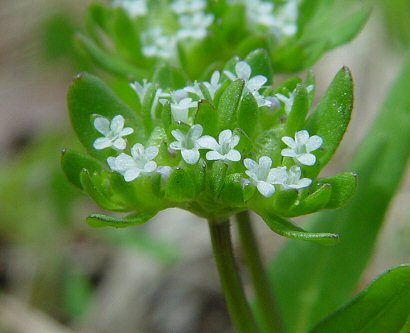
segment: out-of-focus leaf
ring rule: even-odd
[[[410,142],[410,96],[407,92],[410,88],[410,60],[393,86],[379,115],[356,154],[352,164],[347,168],[356,171],[360,180],[355,195],[346,206],[333,212],[322,213],[311,220],[308,229],[314,231],[328,230],[340,234],[341,239],[340,243],[332,247],[315,246],[305,242],[288,241],[271,265],[270,273],[279,309],[288,332],[297,333],[305,332],[321,319],[336,309],[348,299],[357,286],[360,277],[372,254],[377,236],[390,202],[400,183],[409,157],[410,146],[406,143]],[[285,264],[287,269],[283,270]]]
[[[410,266],[403,265],[392,269],[384,273],[371,283],[369,286],[341,308],[326,318],[310,331],[310,333],[341,333],[350,332],[373,333],[395,333],[400,331],[410,314]]]
[[[268,52],[264,49],[257,49],[248,54],[245,60],[252,68],[252,76],[261,75],[265,76],[267,79],[266,85],[268,86],[272,85],[273,75],[273,71],[271,61]]]
[[[351,172],[347,172],[332,177],[324,178],[319,180],[319,183],[325,183],[331,185],[332,191],[330,199],[326,206],[327,209],[337,208],[344,205],[354,194],[357,188],[357,175]]]

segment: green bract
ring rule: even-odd
[[[326,52],[350,40],[356,35],[367,20],[369,9],[363,4],[348,3],[341,0],[300,0],[278,1],[256,0],[182,1],[178,0],[154,1],[137,1],[113,0],[113,6],[94,4],[90,6],[87,16],[87,33],[78,36],[78,45],[100,66],[112,73],[126,78],[139,79],[149,77],[156,68],[157,64],[165,62],[182,68],[185,74],[192,80],[200,78],[207,67],[211,71],[235,55],[243,57],[259,47],[267,50],[266,56],[272,60],[271,66],[278,72],[295,72],[309,67]],[[265,69],[258,66],[260,57],[256,56],[248,60],[257,74]]]
[[[290,238],[326,242],[338,239],[336,234],[308,233],[286,218],[312,213],[322,209],[336,208],[344,204],[356,189],[356,175],[346,173],[329,178],[315,179],[319,172],[334,153],[348,125],[352,108],[352,79],[346,67],[340,70],[322,99],[312,113],[308,114],[314,90],[312,75],[307,80],[293,79],[276,88],[270,85],[273,75],[269,58],[263,50],[256,50],[243,61],[233,59],[227,63],[223,72],[215,71],[204,81],[181,86],[181,79],[174,80],[174,70],[163,64],[155,72],[151,81],[132,82],[136,102],[130,107],[112,92],[110,88],[99,79],[89,74],[81,74],[76,77],[69,91],[68,102],[73,127],[89,156],[67,150],[62,157],[63,168],[69,180],[76,186],[84,190],[102,209],[131,213],[127,217],[119,218],[96,214],[86,220],[93,226],[110,226],[121,227],[144,223],[161,210],[171,207],[179,207],[210,220],[222,221],[236,213],[250,209],[262,217],[273,231]]]

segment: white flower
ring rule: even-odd
[[[212,100],[213,100],[217,91],[221,86],[219,82],[220,78],[220,72],[218,71],[214,71],[211,77],[211,78],[210,82],[204,82],[202,83],[205,87],[209,94]],[[205,95],[204,95],[200,85],[196,80],[193,85],[185,87],[184,90],[189,93],[195,94],[199,99],[206,99]]]
[[[196,80],[193,85],[194,86],[188,86],[183,89],[185,91],[189,93],[195,94],[199,99],[205,99],[205,97],[202,91],[198,82]]]
[[[286,181],[281,184],[284,189],[299,189],[307,187],[312,183],[312,180],[308,178],[302,178],[301,180],[301,168],[298,166],[292,166],[289,170],[287,174],[287,178]]]
[[[94,122],[94,126],[98,132],[104,135],[104,137],[97,138],[94,142],[93,147],[97,150],[101,150],[106,148],[113,147],[119,150],[124,150],[126,147],[126,141],[123,137],[131,134],[135,131],[129,127],[124,128],[125,119],[121,115],[117,115],[112,119],[111,123],[107,118],[103,117],[99,117],[95,118]]]
[[[250,23],[254,25],[260,25],[268,27],[274,26],[276,23],[276,19],[273,13],[274,7],[273,3],[260,1],[261,0],[244,0],[246,11],[247,17]]]
[[[279,93],[275,94],[275,96],[278,100],[284,104],[285,109],[285,113],[288,114],[291,112],[294,102],[296,93],[296,89],[295,89],[288,95],[290,96],[286,96],[284,95]]]
[[[150,87],[152,86],[152,83],[149,82],[145,79],[143,79],[143,83],[141,85],[140,83],[136,81],[130,84],[130,85],[137,94],[139,98],[141,104],[142,104],[144,99],[145,95]]]
[[[316,135],[309,137],[309,133],[305,130],[301,130],[295,134],[295,141],[290,137],[286,136],[282,137],[282,140],[289,148],[282,149],[281,154],[283,156],[292,157],[298,162],[304,165],[310,166],[314,165],[316,161],[316,156],[310,153],[317,149],[322,145],[323,141],[320,136]]]
[[[286,168],[281,167],[277,168],[271,168],[272,160],[267,156],[261,156],[258,163],[253,160],[248,158],[244,160],[244,164],[247,169],[249,169],[244,172],[249,176],[251,182],[256,186],[258,190],[262,195],[266,197],[270,197],[274,194],[275,190],[274,184],[283,184],[286,180],[287,177]]]
[[[217,91],[221,86],[220,82],[219,84],[220,76],[220,72],[218,71],[214,71],[211,77],[211,78],[210,82],[205,82],[203,83],[207,89],[209,93],[211,98],[214,99],[215,95]]]
[[[163,33],[161,27],[154,27],[149,29],[142,34],[142,50],[143,54],[147,57],[158,57],[163,59],[167,59],[174,58],[176,54],[176,38],[172,36],[168,36]]]
[[[243,94],[249,92],[253,94],[259,106],[270,106],[270,102],[263,97],[263,96],[259,94],[259,91],[267,81],[266,77],[262,75],[258,75],[251,78],[251,68],[249,64],[244,61],[239,61],[235,66],[235,71],[236,75],[229,71],[225,70],[224,73],[230,80],[234,81],[238,79],[244,80],[245,84]]]
[[[239,151],[234,149],[238,144],[240,139],[238,135],[233,135],[231,130],[227,129],[219,133],[218,142],[213,137],[209,136],[204,136],[198,139],[198,142],[201,148],[212,149],[206,153],[206,160],[216,160],[231,161],[236,162],[241,159],[241,155]]]
[[[288,1],[281,6],[278,11],[276,15],[276,21],[273,27],[282,35],[288,36],[292,36],[296,34],[297,30],[298,8],[298,1]]]
[[[178,18],[178,23],[179,21],[180,28],[177,32],[177,39],[185,39],[189,38],[196,39],[203,39],[207,33],[207,29],[212,23],[215,17],[211,14],[205,14],[201,12],[197,12],[189,15],[183,15]]]
[[[141,175],[150,173],[156,170],[157,166],[156,162],[152,161],[158,154],[158,147],[154,146],[149,147],[145,149],[143,145],[137,142],[131,149],[131,156],[123,153],[116,157],[110,157],[106,160],[112,170],[118,172],[124,176],[125,181],[129,182],[137,178]]]
[[[206,1],[204,0],[176,0],[171,3],[171,10],[175,13],[179,15],[179,14],[188,13],[193,13],[204,10],[206,6]]]
[[[188,123],[189,117],[189,109],[198,106],[198,102],[192,100],[192,98],[187,97],[187,92],[183,88],[178,90],[174,91],[169,94],[162,94],[162,96],[171,98],[171,104],[170,102],[171,112],[174,120],[178,122],[179,121],[183,122]],[[161,103],[165,103],[169,100],[164,99],[160,99]]]
[[[197,140],[202,136],[203,129],[201,125],[193,125],[185,135],[181,130],[177,129],[172,131],[171,133],[177,141],[175,141],[170,144],[170,148],[174,150],[180,150],[182,157],[186,163],[190,164],[194,164],[198,161],[200,156],[199,152],[200,146]]]
[[[124,8],[131,17],[145,16],[148,12],[146,0],[113,0],[112,5],[115,7],[120,7]]]

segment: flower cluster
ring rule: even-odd
[[[174,0],[169,2],[168,9],[174,16],[176,20],[177,30],[169,30],[169,25],[165,26],[151,26],[147,29],[143,29],[141,37],[142,41],[142,51],[145,56],[150,58],[157,57],[163,59],[171,59],[176,57],[178,43],[191,40],[202,40],[208,35],[210,28],[216,20],[215,15],[207,11],[208,4],[208,0]],[[277,7],[271,2],[259,0],[255,1],[247,0],[235,0],[227,3],[228,7],[237,4],[241,4],[245,7],[247,22],[251,28],[266,30],[274,34],[279,38],[283,36],[292,36],[297,32],[298,1],[294,0],[278,6]],[[131,17],[136,18],[149,15],[149,6],[147,0],[113,0],[112,5],[117,7],[121,7],[128,12]]]
[[[243,80],[242,99],[245,94],[252,94],[259,107],[271,107],[271,102],[261,91],[268,79],[262,75],[252,76],[252,69],[246,61],[238,61],[235,66],[235,74],[227,70],[223,72],[226,77],[222,79],[219,70],[213,73],[209,82],[197,82],[183,89],[166,91],[156,87],[152,101],[151,116],[155,119],[156,110],[160,102],[163,106],[169,104],[172,117],[175,123],[185,124],[185,128],[178,128],[171,130],[172,139],[168,143],[168,151],[171,156],[179,152],[183,161],[189,165],[196,165],[201,158],[201,151],[204,151],[203,160],[211,162],[216,161],[221,161],[228,164],[238,163],[243,159],[243,165],[239,168],[243,173],[243,186],[254,185],[264,197],[270,197],[274,194],[276,189],[301,189],[310,186],[312,180],[308,178],[302,178],[302,166],[313,166],[316,162],[316,157],[312,152],[320,148],[323,142],[322,138],[317,135],[310,136],[306,130],[301,130],[295,133],[294,139],[288,136],[282,136],[281,140],[289,147],[281,149],[282,158],[292,158],[295,164],[272,167],[272,159],[268,156],[260,156],[258,162],[249,157],[243,158],[242,153],[237,149],[241,139],[240,135],[228,128],[219,132],[217,138],[210,135],[203,135],[203,125],[194,123],[191,110],[196,111],[199,101],[208,99],[212,104],[216,94],[223,85],[223,80],[228,81]],[[124,177],[125,181],[130,182],[139,177],[166,169],[168,174],[172,173],[172,167],[167,165],[157,165],[156,159],[160,148],[156,145],[144,147],[142,143],[135,143],[130,150],[130,155],[125,153],[127,140],[123,138],[133,133],[133,128],[125,127],[125,120],[120,114],[110,119],[98,115],[94,121],[94,128],[104,136],[96,138],[93,147],[98,150],[112,148],[120,154],[116,157],[108,156],[107,162],[111,170],[120,174]],[[142,104],[149,90],[153,87],[153,84],[144,79],[142,83],[135,82],[131,84]]]

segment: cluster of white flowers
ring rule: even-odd
[[[297,31],[298,8],[299,0],[291,0],[276,8],[271,1],[253,0],[239,0],[245,5],[247,18],[250,24],[256,27],[266,28],[274,33],[279,37],[284,36],[293,36]]]
[[[244,179],[244,185],[253,184],[263,196],[270,197],[274,194],[277,186],[283,189],[300,189],[310,186],[312,180],[308,178],[301,178],[302,174],[301,165],[313,166],[317,159],[311,152],[319,148],[322,144],[322,138],[316,135],[310,136],[306,129],[295,133],[295,139],[285,136],[281,139],[289,147],[281,151],[282,156],[293,158],[296,164],[288,169],[284,166],[272,168],[272,159],[267,156],[260,157],[258,162],[246,157],[243,162],[246,169],[245,173],[250,179]],[[201,125],[195,123],[185,133],[179,129],[170,132],[175,139],[169,146],[170,151],[180,151],[182,159],[188,164],[193,165],[199,161],[200,157],[199,150],[204,149],[208,150],[205,156],[206,160],[211,161],[221,160],[227,163],[238,162],[242,159],[241,153],[234,148],[239,144],[240,138],[229,129],[224,130],[219,133],[218,140],[208,135],[202,135],[203,129]],[[112,171],[120,173],[128,183],[141,176],[157,172],[163,175],[167,176],[172,172],[172,168],[168,166],[158,166],[154,160],[159,151],[157,146],[144,147],[141,143],[135,143],[131,149],[131,156],[122,152],[116,157],[109,156],[107,162]],[[121,115],[117,115],[111,121],[104,117],[97,117],[94,121],[94,128],[105,136],[95,139],[94,148],[98,150],[108,148],[113,148],[118,151],[126,150],[126,141],[123,137],[133,133],[132,128],[124,127],[125,121]]]

